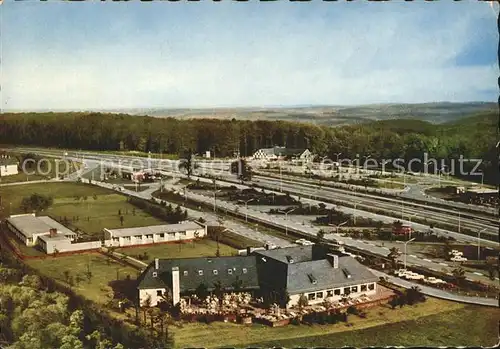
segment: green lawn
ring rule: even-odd
[[[132,280],[137,277],[137,270],[130,267],[124,266],[99,254],[92,253],[64,257],[50,258],[39,260],[30,260],[25,262],[32,267],[38,269],[41,274],[54,279],[64,284],[68,285],[64,274],[66,270],[74,279],[78,275],[84,280],[77,285],[73,285],[72,288],[81,295],[97,303],[106,303],[104,293],[101,288],[108,285],[112,281],[125,279],[129,274]],[[89,283],[85,274],[90,267],[92,275]]]
[[[331,347],[352,346],[357,347],[380,346],[426,346],[430,347],[445,346],[492,346],[498,342],[498,324],[500,320],[500,310],[493,308],[486,308],[470,305],[461,309],[432,315],[406,321],[368,328],[356,331],[347,331],[342,333],[319,335],[300,338],[254,342],[245,346],[258,347],[268,347],[277,346],[290,347],[294,346],[309,347]]]
[[[86,201],[81,199],[77,201],[73,198],[58,198],[54,200],[54,204],[46,212],[57,219],[65,217],[71,220],[74,216],[78,216],[79,220],[71,222],[71,225],[91,235],[100,236],[104,227],[109,229],[137,227],[152,225],[166,224],[165,222],[149,215],[145,212],[126,202],[126,197],[119,194],[109,194],[105,195],[98,195],[96,200],[92,196],[88,196]],[[123,226],[121,224],[120,217],[118,214],[119,209],[124,217]],[[135,216],[132,212],[135,207]]]
[[[41,214],[51,215],[58,220],[65,217],[70,221],[70,228],[77,228],[89,234],[97,234],[100,238],[103,228],[122,228],[118,213],[119,209],[124,217],[123,227],[132,227],[162,224],[166,223],[155,218],[136,207],[135,217],[132,213],[134,206],[126,202],[126,197],[110,190],[90,185],[75,183],[45,183],[41,184],[31,184],[14,186],[0,187],[0,193],[6,215],[12,206],[12,214],[25,213],[19,208],[22,198],[35,193],[53,196],[54,204]],[[79,220],[72,221],[73,217],[79,216]],[[81,197],[77,201],[76,197]],[[82,199],[86,196],[87,200]],[[97,199],[93,198],[95,194]]]
[[[211,324],[189,323],[174,329],[176,347],[202,347],[215,348],[224,346],[251,347],[270,347],[274,346],[293,347],[303,346],[307,347],[322,346],[332,347],[351,346],[420,345],[451,345],[478,344],[489,345],[496,343],[498,323],[500,313],[497,309],[462,305],[461,304],[430,298],[425,303],[393,310],[385,306],[368,309],[366,319],[351,315],[348,321],[354,325],[347,328],[345,324],[327,325],[292,325],[276,328],[255,324],[249,327],[237,324],[216,322]]]
[[[143,261],[147,263],[150,262],[156,258],[180,258],[203,257],[207,257],[211,256],[215,257],[217,248],[217,244],[215,241],[205,238],[197,241],[193,244],[192,242],[188,242],[181,244],[161,244],[143,247],[133,247],[117,249],[117,252],[125,254],[132,257],[136,257],[146,252],[148,255],[148,259]],[[220,256],[229,256],[237,254],[237,250],[225,244],[219,243]]]

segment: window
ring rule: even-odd
[[[316,298],[321,299],[323,298],[323,292],[317,292],[316,294]]]
[[[315,293],[311,293],[309,294],[308,295],[308,300],[315,300]]]
[[[367,290],[367,285],[361,285],[360,289],[362,293],[363,292]]]
[[[334,292],[335,295],[341,295],[341,289],[335,289]]]
[[[243,268],[242,270],[243,274],[246,274],[247,272],[247,268]]]
[[[368,290],[374,290],[375,289],[375,285],[376,284],[372,283],[368,285]]]
[[[160,238],[164,238],[165,236],[165,234],[164,233],[160,233],[159,236]]]
[[[162,291],[161,290],[157,290],[157,296],[162,296]]]
[[[201,277],[203,274],[203,270],[198,270],[198,273]]]
[[[183,271],[183,275],[186,276],[188,276],[188,271]]]
[[[332,297],[333,295],[333,290],[328,290],[327,293],[326,297],[327,296],[328,297]]]
[[[350,293],[350,289],[351,288],[348,287],[344,288],[344,292],[342,292],[346,295],[349,295],[351,292]]]
[[[218,270],[213,270],[213,274],[216,275],[218,275]]]
[[[353,286],[352,288],[352,292],[358,292],[358,286]]]
[[[228,274],[232,274],[233,270],[231,269],[229,269],[227,270]]]

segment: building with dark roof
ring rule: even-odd
[[[174,304],[178,303],[181,296],[195,294],[200,285],[204,285],[209,292],[213,292],[218,285],[225,292],[237,291],[245,292],[258,290],[259,286],[255,256],[231,256],[229,257],[211,257],[168,259],[155,259],[140,276],[138,282],[139,301],[142,305],[149,295],[153,306],[162,300],[162,296],[167,292],[171,293]]]
[[[348,255],[330,253],[327,247],[320,245],[313,245],[265,250],[254,250],[250,256],[188,258],[184,259],[159,259],[149,265],[138,280],[139,299],[142,305],[149,295],[152,305],[156,305],[167,291],[171,292],[174,304],[177,304],[182,296],[196,293],[196,289],[203,283],[209,291],[214,291],[215,285],[220,282],[221,288],[227,292],[235,291],[235,285],[239,291],[257,291],[272,302],[279,303],[283,306],[295,306],[302,295],[308,298],[309,304],[320,303],[327,298],[334,302],[348,296],[354,298],[364,295],[372,295],[376,293],[376,283],[378,278],[354,258]]]
[[[339,253],[330,253],[326,247],[317,244],[310,246],[302,246],[263,251],[261,250],[253,252],[257,259],[257,267],[261,292],[270,296],[273,301],[282,303],[285,294],[291,297],[287,305],[292,306],[297,305],[299,299],[302,294],[307,297],[309,304],[322,303],[327,297],[332,301],[337,301],[347,296],[354,298],[364,295],[375,294],[377,277],[353,257]]]

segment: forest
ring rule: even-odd
[[[342,158],[354,158],[367,155],[374,159],[422,159],[425,152],[429,158],[442,159],[447,163],[460,157],[483,160],[481,167],[485,174],[484,182],[495,183],[498,177],[497,155],[498,115],[493,110],[474,114],[461,120],[437,125],[415,119],[396,119],[333,127],[287,121],[198,119],[186,120],[104,113],[3,113],[0,120],[0,143],[7,144],[94,150],[134,150],[157,153],[182,154],[187,150],[201,154],[210,149],[217,157],[232,156],[237,151],[243,156],[250,156],[258,149],[278,145],[294,148],[309,148],[313,153],[335,159],[337,153],[342,153]],[[471,170],[475,164],[468,164],[465,168]]]

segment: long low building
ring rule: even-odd
[[[33,214],[26,214],[22,215],[15,215],[10,217],[6,220],[6,224],[9,230],[13,232],[15,236],[28,246],[39,246],[45,253],[50,254],[98,249],[102,246],[102,241],[76,242],[77,234],[68,228],[48,216],[42,216],[38,217]]]
[[[168,242],[172,242],[184,240],[190,240],[206,236],[206,227],[203,226],[192,221],[186,221],[175,224],[158,225],[142,227],[119,229],[104,229],[105,240],[105,244],[109,246],[127,246]]]
[[[34,214],[22,214],[20,215],[13,215],[6,219],[6,225],[22,242],[28,246],[36,246],[39,237],[49,235],[55,231],[59,234],[65,236],[70,240],[74,240],[77,234],[48,216],[40,216],[38,217]]]

